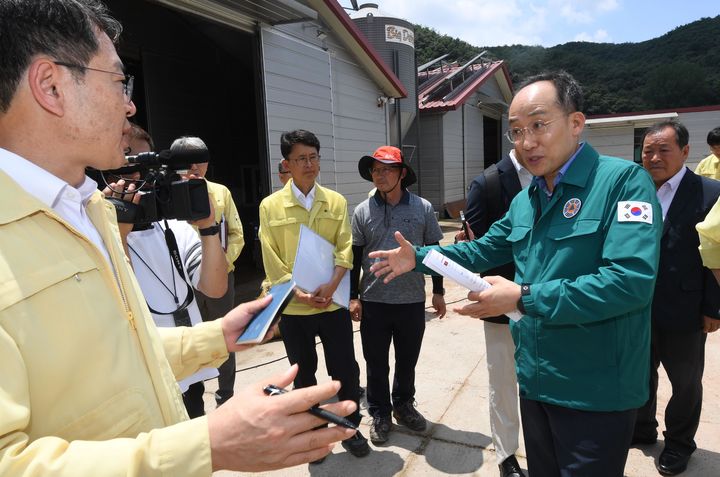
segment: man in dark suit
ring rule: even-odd
[[[518,397],[517,382],[514,364],[514,346],[508,325],[509,320],[506,315],[484,319],[484,325],[489,383],[489,401],[492,436],[500,471],[502,477],[522,477],[522,472],[514,454],[517,450],[520,421],[518,413]],[[470,237],[466,237],[462,230],[456,237],[457,240],[470,240],[484,235],[492,224],[506,213],[512,200],[521,189],[528,186],[532,178],[531,174],[521,165],[515,156],[515,151],[510,151],[501,161],[487,169],[472,181],[468,194],[466,219],[470,227]],[[500,275],[510,280],[514,280],[515,270],[514,264],[510,263],[495,269],[489,270],[484,275]]]
[[[694,437],[699,424],[702,402],[702,378],[704,366],[704,350],[707,333],[715,331],[720,325],[720,289],[710,270],[704,267],[698,250],[699,240],[694,226],[703,220],[720,195],[720,182],[697,175],[683,165],[689,154],[688,132],[684,125],[675,121],[663,121],[648,128],[643,137],[642,162],[654,180],[664,219],[659,268],[652,307],[651,361],[650,392],[648,402],[638,411],[633,444],[654,444],[657,438],[656,399],[658,380],[657,367],[662,363],[672,385],[672,396],[665,411],[665,446],[656,464],[658,471],[664,475],[675,475],[684,471],[692,454],[696,448]]]

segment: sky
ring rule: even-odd
[[[720,2],[716,0],[687,0],[683,1],[655,0],[358,0],[358,4],[371,2],[379,4],[380,11],[388,16],[394,16],[432,28],[439,33],[459,38],[477,47],[517,44],[551,46],[576,41],[602,42],[609,43],[640,42],[658,37],[677,27],[705,17],[714,17],[720,14]],[[351,0],[339,0],[343,7],[351,7]]]

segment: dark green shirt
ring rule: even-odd
[[[548,200],[534,183],[515,197],[507,214],[493,225],[486,235],[474,241],[441,248],[442,253],[473,271],[480,272],[514,260],[516,268],[515,282],[531,284],[531,293],[522,299],[527,315],[510,325],[516,347],[515,358],[521,397],[581,410],[614,411],[641,407],[648,398],[650,325],[650,309],[658,265],[662,215],[652,180],[646,171],[632,162],[600,155],[586,143]],[[417,251],[418,270],[429,273],[420,263],[427,252],[426,248]]]

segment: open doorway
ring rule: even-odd
[[[124,30],[118,50],[128,72],[136,77],[134,100],[138,110],[134,121],[146,128],[155,141],[157,150],[167,149],[175,138],[188,135],[201,137],[209,147],[211,158],[207,178],[228,187],[231,191],[243,223],[246,244],[235,268],[254,267],[253,247],[258,221],[258,203],[269,191],[262,100],[259,69],[259,50],[257,36],[189,14],[183,13],[141,0],[107,0],[107,4],[115,17],[123,24]]]
[[[483,116],[483,136],[484,168],[486,169],[500,160],[501,150],[500,137],[500,121],[491,117]]]

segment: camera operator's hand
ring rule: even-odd
[[[204,218],[193,221],[188,222],[199,229],[210,227],[216,225],[214,206],[212,198],[209,195],[208,199],[209,203],[209,208],[210,212],[208,216]]]
[[[116,182],[112,182],[106,187],[102,191],[105,196],[122,200],[133,203],[137,205],[140,200],[140,194],[139,194],[135,183],[131,180],[120,179]],[[133,228],[133,223],[118,223],[122,243],[126,253],[129,257],[129,253],[127,245],[127,237]]]
[[[220,228],[216,227],[216,231],[211,235],[200,235],[202,251],[199,280],[196,288],[205,295],[212,298],[220,298],[226,294],[228,286],[228,262],[222,244],[220,237]],[[210,213],[206,218],[194,221],[189,221],[190,224],[195,226],[200,230],[216,226],[215,213],[213,205],[213,199],[208,197]]]

